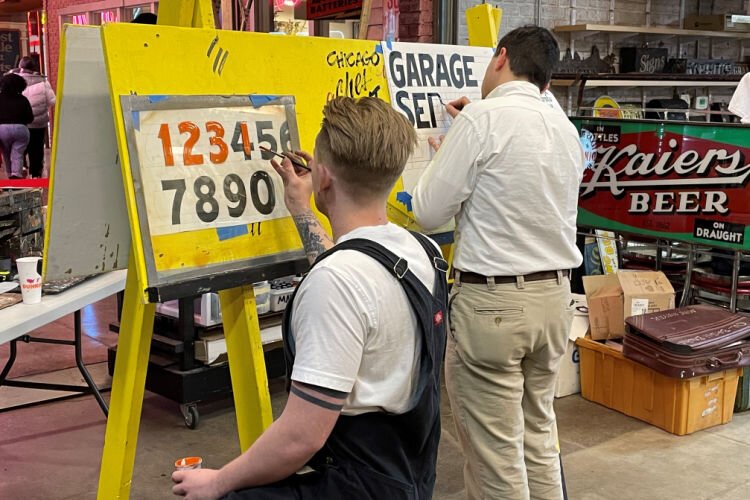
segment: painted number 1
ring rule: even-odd
[[[234,153],[242,152],[245,160],[251,160],[251,155],[255,148],[251,140],[247,122],[241,121],[236,121],[231,141],[229,145],[225,142],[225,128],[221,123],[214,121],[207,121],[205,127],[211,149],[209,153],[209,161],[214,164],[222,164],[228,159],[230,146]],[[204,165],[205,155],[193,151],[201,136],[201,129],[194,122],[185,121],[177,123],[177,129],[181,135],[188,135],[183,145],[182,157],[184,166]],[[283,151],[291,151],[291,138],[288,123],[284,122],[279,131],[280,135],[278,142],[273,130],[273,121],[255,121],[258,142],[273,150],[277,150],[280,144]],[[160,125],[157,137],[161,141],[164,163],[168,167],[176,166],[169,124],[164,123]],[[260,154],[263,160],[269,160],[274,156],[270,153],[264,151]]]

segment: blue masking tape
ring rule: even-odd
[[[148,98],[150,103],[156,103],[164,101],[170,98],[166,95],[149,95]]]
[[[267,104],[279,98],[278,96],[272,95],[250,95],[249,98],[252,104],[256,108]]]
[[[386,43],[388,50],[392,50],[392,42],[391,40],[387,40]]]
[[[411,212],[412,210],[412,196],[406,192],[404,191],[402,192],[398,192],[396,196],[397,201],[398,201],[405,205],[408,211]]]
[[[382,44],[382,43],[376,45],[375,52],[381,54],[383,53]]]
[[[247,225],[236,225],[238,226],[225,227],[216,229],[219,240],[222,241],[233,238],[241,236],[248,234],[248,229]]]
[[[138,111],[132,111],[131,113],[133,124],[135,130],[140,130],[140,112]]]

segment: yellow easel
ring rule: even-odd
[[[155,313],[155,304],[148,303],[143,294],[145,279],[143,267],[136,264],[136,246],[141,244],[138,231],[133,231],[133,248],[130,253],[129,269],[111,394],[109,419],[107,423],[98,492],[99,499],[128,498],[130,490]],[[272,421],[272,415],[259,328],[252,286],[245,286],[220,292],[220,296],[241,449],[245,451]],[[207,28],[214,28],[213,11],[209,0],[164,0],[160,3],[159,24]]]

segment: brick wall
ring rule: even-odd
[[[400,16],[399,37],[400,41],[413,42],[433,42],[433,5],[432,0],[400,0]]]
[[[648,19],[652,25],[680,27],[679,0],[651,0],[649,13],[647,13],[647,0],[578,0],[541,0],[540,24],[550,29],[558,25],[590,23],[605,24],[612,22],[619,25],[645,25]],[[587,35],[575,35],[574,49],[584,58],[589,56],[592,46],[596,45],[603,57],[611,49],[617,55],[621,46],[637,46],[645,42],[654,45],[661,43],[670,50],[670,56],[680,56],[684,57],[741,59],[742,42],[729,38],[683,40],[681,47],[675,38],[661,37],[643,38],[637,35]],[[521,26],[534,23],[536,0],[488,0],[487,2],[504,10],[499,36]],[[621,102],[642,102],[655,98],[672,98],[672,89],[666,88],[639,89],[611,88],[586,91],[585,103],[589,104],[599,95],[607,93]],[[698,0],[686,0],[685,5],[686,15],[694,13],[711,14],[711,4],[715,13],[745,13],[750,5],[747,0],[716,0],[709,2]],[[709,89],[691,88],[679,90],[692,96],[709,95],[713,101],[728,102],[733,92],[732,88],[715,88]],[[458,44],[468,44],[468,34],[466,24],[466,9],[478,4],[482,0],[459,0]],[[563,105],[575,100],[576,96],[563,88],[552,88]],[[557,37],[563,52],[570,45],[571,35],[561,33]],[[745,42],[745,52],[750,53],[750,42]]]
[[[49,60],[50,61],[48,75],[51,83],[55,88],[57,84],[58,67],[60,44],[61,30],[60,21],[60,10],[76,5],[93,3],[90,0],[48,0],[47,5],[47,37]]]
[[[372,40],[382,40],[384,36],[384,17],[383,0],[372,0],[371,7],[370,21],[368,26],[367,39]]]

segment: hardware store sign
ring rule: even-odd
[[[586,168],[579,198],[579,225],[737,249],[750,249],[750,191],[747,186],[750,175],[750,128],[726,126],[600,119],[572,118],[579,131],[585,154]]]

